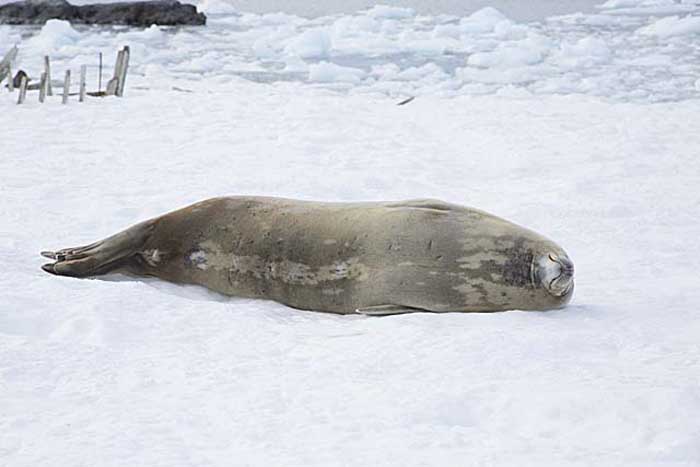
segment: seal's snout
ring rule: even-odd
[[[559,297],[563,297],[570,293],[573,287],[574,266],[571,260],[564,254],[549,253],[549,254],[540,256],[537,261],[535,272],[540,284],[545,288],[553,295]]]

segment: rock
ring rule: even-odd
[[[20,25],[25,24],[43,24],[50,19],[65,20],[75,24],[125,25],[147,27],[153,24],[164,25],[204,25],[207,17],[202,13],[198,13],[194,5],[184,4],[174,0],[150,1],[95,4],[77,6],[71,4],[64,0],[26,0],[0,6],[0,24]]]

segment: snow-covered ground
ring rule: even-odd
[[[33,92],[23,106],[14,105],[17,96],[0,90],[0,455],[2,466],[228,466],[674,465],[700,465],[700,153],[700,27],[694,2],[612,0],[592,14],[576,14],[523,25],[489,9],[464,17],[424,16],[389,8],[311,19],[286,15],[214,14],[207,29],[85,29],[54,22],[41,29],[0,27],[0,54],[19,41],[19,66],[35,74],[44,51],[53,57],[54,77],[88,62],[92,84],[96,52],[114,53],[124,43],[132,46],[132,68],[125,97],[62,105],[57,97],[40,106]],[[548,313],[420,314],[375,318],[303,312],[270,302],[236,299],[153,280],[77,280],[44,274],[39,251],[91,242],[137,222],[209,196],[251,194],[345,201],[434,197],[491,211],[549,236],[566,248],[576,265],[576,295],[568,308]],[[398,99],[415,95],[414,102],[396,107]]]

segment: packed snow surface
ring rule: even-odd
[[[54,78],[87,62],[91,89],[96,87],[95,55],[128,44],[133,48],[126,97],[40,104],[33,90],[24,106],[15,105],[16,95],[0,89],[0,346],[0,466],[349,466],[564,465],[697,466],[700,462],[700,215],[700,80],[695,3],[612,0],[594,11],[523,24],[490,7],[462,17],[420,15],[405,7],[383,6],[356,13],[308,19],[286,14],[214,14],[207,28],[81,28],[54,21],[38,29],[0,26],[0,55],[16,41],[21,49],[16,66],[36,77],[43,53],[51,54]],[[480,314],[415,314],[378,318],[299,311],[271,302],[224,297],[201,288],[115,276],[90,281],[51,276],[41,271],[41,250],[81,245],[103,238],[135,223],[207,197],[245,194],[334,201],[391,200],[432,197],[487,210],[544,234],[563,246],[576,264],[576,291],[571,305],[559,311]],[[394,105],[410,95],[418,98],[403,106]]]

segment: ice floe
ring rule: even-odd
[[[381,5],[354,13],[308,18],[282,13],[255,14],[237,11],[222,0],[207,0],[199,6],[210,14],[207,27],[152,27],[145,29],[117,27],[80,27],[52,19],[42,28],[0,26],[0,44],[20,43],[20,65],[31,71],[38,67],[41,54],[51,53],[58,68],[86,63],[94,70],[97,53],[115,51],[124,44],[132,45],[132,85],[149,86],[145,68],[157,64],[165,77],[173,82],[208,80],[208,85],[236,83],[236,77],[283,86],[292,81],[338,90],[399,96],[430,95],[446,96],[506,92],[519,88],[526,93],[580,93],[624,101],[666,101],[700,97],[695,81],[700,73],[700,5],[693,2],[611,0],[599,6],[593,13],[576,13],[533,22],[519,23],[494,7],[486,7],[463,17],[452,15],[422,15],[409,8]],[[417,69],[430,71],[413,79]]]

